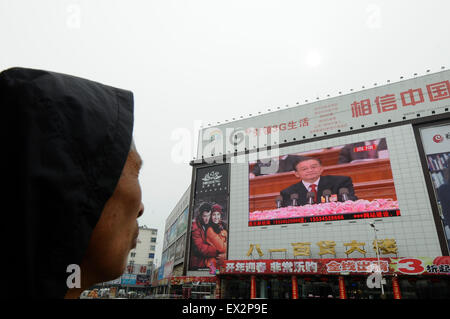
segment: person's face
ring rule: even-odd
[[[203,212],[201,217],[204,225],[208,224],[210,219],[211,213],[211,211],[205,211]]]
[[[221,220],[221,213],[217,211],[213,212],[212,211],[211,219],[213,223],[218,224]]]
[[[141,199],[141,189],[138,178],[140,169],[142,165],[142,161],[139,155],[136,151],[132,150],[129,154],[120,178],[112,196],[106,203],[99,220],[93,231],[88,247],[81,266],[81,277],[83,282],[83,272],[87,276],[86,281],[96,283],[114,279],[122,275],[125,269],[128,255],[131,249],[136,248],[137,238],[139,232],[137,219],[143,214],[144,209]]]
[[[297,164],[295,174],[295,176],[306,182],[311,183],[317,180],[321,175],[323,171],[323,168],[318,161],[314,160],[307,160]]]

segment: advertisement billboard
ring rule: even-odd
[[[131,263],[127,265],[126,269],[126,273],[129,274],[147,274],[149,270],[149,266],[144,264],[131,264]]]
[[[249,226],[257,226],[342,220],[347,219],[378,218],[400,216],[399,208],[394,184],[386,138],[381,138],[292,154],[249,162]]]
[[[179,217],[176,223],[177,227],[176,231],[177,235],[176,237],[177,237],[186,232],[188,223],[188,215],[189,211],[188,206],[183,212],[183,214],[179,216]]]
[[[221,164],[201,168],[197,168],[191,225],[190,240],[190,250],[188,270],[207,270],[214,274],[216,268],[220,266],[223,260],[227,258],[228,234],[228,221],[229,213],[228,208],[229,188],[228,183],[229,177],[229,164]]]
[[[448,112],[448,104],[450,100],[450,70],[444,71],[373,88],[347,94],[340,92],[338,96],[312,102],[307,100],[305,104],[292,106],[274,109],[269,109],[268,113],[255,115],[250,114],[248,118],[241,117],[218,125],[209,125],[201,130],[199,137],[197,156],[198,160],[230,154],[269,147],[277,147],[283,144],[323,136],[329,136],[358,129],[373,127],[383,124],[400,122],[420,117]]]
[[[166,262],[167,262],[168,258],[168,250],[167,250],[163,252],[161,261],[161,265],[159,269],[158,270],[158,275],[157,279],[160,280],[161,280],[166,277],[164,277],[165,270],[164,270]]]
[[[137,275],[136,278],[136,285],[149,285],[150,283],[150,276],[146,275]]]
[[[167,231],[165,235],[165,244],[164,248],[169,246],[185,232],[186,232],[187,226],[188,212],[188,208],[186,208],[183,212],[175,221],[170,227]]]
[[[137,275],[131,274],[123,274],[121,278],[121,284],[124,285],[135,285],[136,283]]]

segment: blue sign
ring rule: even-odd
[[[136,281],[137,275],[131,274],[123,274],[121,280],[121,284],[128,285],[135,285],[136,283]]]

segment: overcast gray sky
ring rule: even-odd
[[[157,258],[160,262],[165,220],[191,181],[192,168],[171,153],[182,139],[191,143],[185,159],[192,159],[195,153],[194,142],[197,138],[195,128],[201,123],[216,123],[280,106],[300,104],[306,99],[324,98],[328,94],[335,96],[340,90],[344,93],[382,83],[398,81],[400,77],[411,78],[413,74],[424,75],[428,69],[436,73],[443,66],[450,68],[450,0],[415,1],[411,0],[372,1],[358,0],[303,1],[273,0],[82,0],[0,0],[0,70],[15,66],[38,68],[71,74],[133,91],[135,99],[135,124],[134,133],[136,145],[144,160],[141,180],[145,212],[139,223],[159,229]]]

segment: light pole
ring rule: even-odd
[[[376,248],[376,252],[378,263],[378,269],[380,273],[380,277],[381,293],[381,297],[384,298],[384,294],[383,279],[381,267],[381,264],[379,255],[379,251],[377,235],[378,228],[377,230],[373,221],[371,223],[370,221],[370,226],[374,229],[375,241]]]

